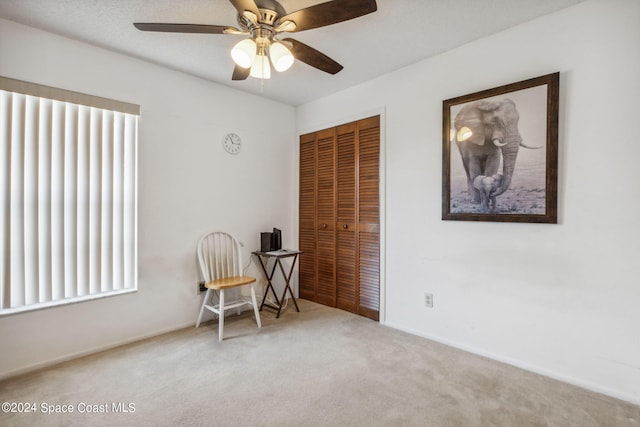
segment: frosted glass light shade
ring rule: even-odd
[[[285,71],[291,67],[294,61],[294,58],[290,51],[280,42],[275,42],[271,44],[269,50],[269,54],[273,65],[276,71],[280,72]]]
[[[231,54],[232,58],[237,65],[243,68],[249,68],[252,64],[256,55],[256,43],[251,39],[244,39],[236,44],[231,50]]]
[[[255,58],[251,67],[250,76],[257,78],[264,79],[270,79],[271,75],[269,61],[267,57],[263,55],[259,55],[255,57]]]

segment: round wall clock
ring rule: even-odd
[[[224,148],[228,153],[232,154],[236,154],[240,153],[242,146],[242,142],[240,136],[234,133],[228,133],[223,137],[222,144]]]

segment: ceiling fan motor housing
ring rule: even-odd
[[[238,23],[241,28],[251,34],[252,38],[256,39],[257,43],[262,39],[271,41],[275,35],[274,27],[276,22],[280,15],[279,13],[274,10],[259,8],[260,16],[256,18],[257,22],[255,22],[246,15],[254,15],[249,12],[249,14],[238,14]]]

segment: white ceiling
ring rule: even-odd
[[[344,89],[483,37],[575,4],[585,0],[377,0],[378,10],[371,14],[327,27],[289,34],[294,38],[321,51],[343,65],[344,69],[336,75],[330,75],[297,61],[292,68],[282,74],[274,72],[271,79],[262,81],[252,78],[242,81],[232,81],[231,76],[234,65],[228,52],[241,36],[142,32],[133,27],[132,22],[194,23],[237,26],[235,8],[225,0],[0,0],[0,17],[140,58],[237,89],[296,106]],[[289,13],[324,1],[319,0],[279,0]]]

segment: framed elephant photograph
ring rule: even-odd
[[[558,108],[559,88],[559,72],[443,101],[443,185],[442,220],[450,220],[547,223],[557,223]]]

